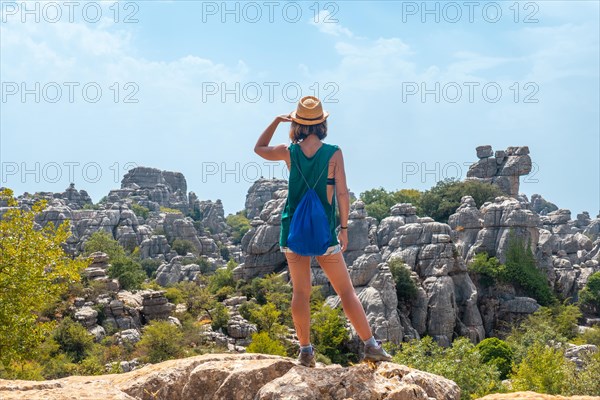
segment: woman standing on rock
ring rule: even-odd
[[[348,243],[347,227],[349,212],[349,196],[346,180],[342,152],[339,146],[321,142],[327,135],[327,118],[329,114],[323,110],[320,100],[313,96],[306,96],[300,100],[295,111],[289,114],[277,116],[261,135],[254,148],[255,153],[270,161],[282,160],[286,162],[290,175],[288,183],[288,195],[281,219],[280,242],[280,251],[285,253],[292,282],[293,291],[291,310],[296,332],[301,346],[298,360],[301,365],[315,367],[314,352],[310,342],[310,296],[312,284],[311,279],[310,256],[303,256],[295,253],[286,246],[289,229],[294,210],[308,189],[303,179],[312,181],[328,218],[331,235],[330,246],[324,254],[315,257],[341,300],[344,312],[365,344],[364,358],[360,361],[391,361],[391,356],[381,347],[381,341],[374,339],[365,312],[354,290],[342,252],[346,250]],[[269,146],[271,139],[277,127],[282,122],[292,122],[289,135],[292,142],[289,147],[285,144]],[[336,230],[335,221],[336,197],[339,203],[340,230]],[[320,175],[327,165],[327,176]],[[292,169],[293,164],[299,167]]]

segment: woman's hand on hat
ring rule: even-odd
[[[276,117],[277,122],[290,122],[292,121],[291,117],[291,113],[286,114],[280,115]]]

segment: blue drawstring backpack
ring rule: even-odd
[[[314,189],[323,173],[328,167],[328,162],[313,187],[310,187],[299,167],[297,167],[308,188],[295,210],[291,222],[287,242],[287,247],[297,254],[305,256],[314,256],[323,255],[327,250],[331,241],[331,234],[328,220],[322,203]]]

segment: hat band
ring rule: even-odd
[[[319,120],[319,119],[323,118],[323,114],[315,118],[307,118],[303,117],[298,114],[296,114],[296,118],[309,121]]]

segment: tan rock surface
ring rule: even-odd
[[[567,397],[551,395],[535,393],[535,392],[528,391],[526,392],[520,392],[500,394],[496,394],[488,395],[477,400],[600,400],[600,397],[596,396],[577,396]]]
[[[356,399],[409,400],[460,400],[460,390],[455,383],[442,377],[387,362],[378,363],[375,371],[364,363],[345,368],[335,364],[326,366],[318,362],[316,369],[301,366],[292,358],[261,354],[243,353],[239,354],[208,354],[154,364],[126,373],[95,376],[75,376],[46,381],[0,380],[0,399],[5,400],[97,400],[132,400],[136,399],[151,400],[159,399],[170,400],[232,399],[238,400],[271,399],[322,399],[341,400]]]

